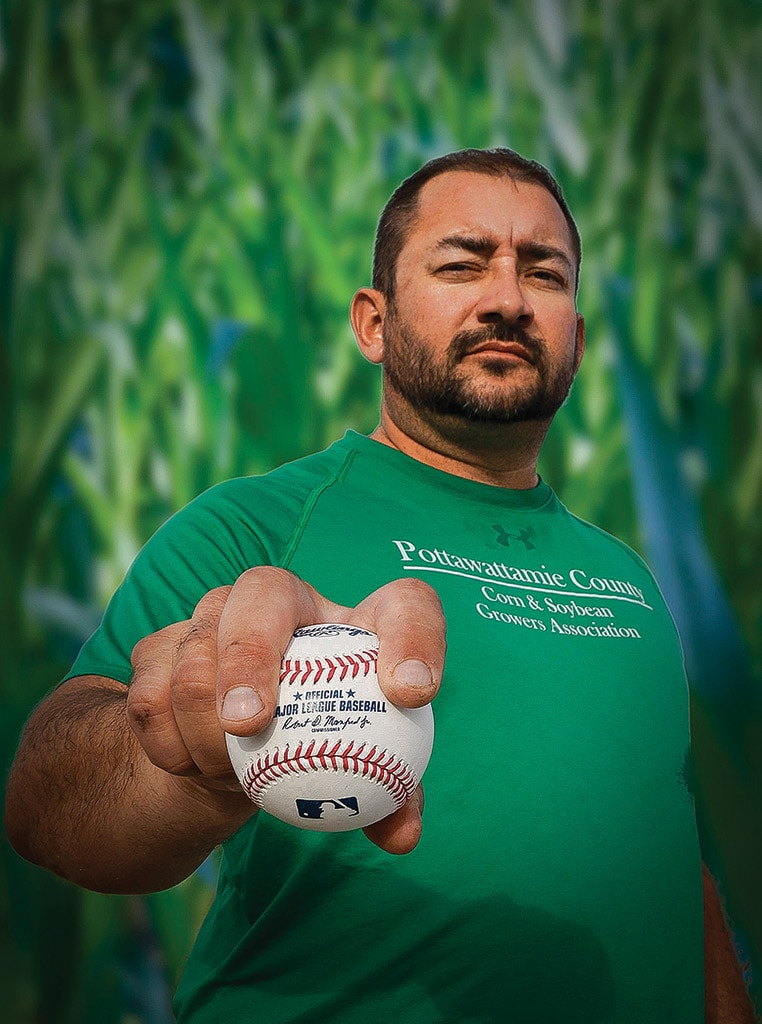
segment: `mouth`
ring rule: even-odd
[[[466,355],[486,355],[493,358],[497,357],[509,359],[519,359],[533,365],[535,360],[531,351],[519,342],[506,342],[492,339],[483,342],[469,349]]]

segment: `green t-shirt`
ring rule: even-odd
[[[170,520],[145,547],[71,673],[97,673],[128,681],[130,649],[140,637],[188,616],[201,595],[258,563],[286,566],[336,602],[351,606],[391,579],[413,576],[430,583],[441,596],[449,628],[445,681],[434,705],[436,738],[425,782],[424,836],[412,854],[394,858],[371,845],[361,833],[322,834],[297,830],[261,812],[224,845],[218,892],[180,982],[175,1005],[182,1024],[318,1022],[458,1022],[697,1024],[703,1020],[703,932],[700,858],[693,804],[684,776],[689,740],[686,684],[676,629],[649,570],[628,547],[567,512],[546,484],[517,492],[468,481],[432,469],[353,432],[326,451],[260,477],[235,480],[211,489]]]

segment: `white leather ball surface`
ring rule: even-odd
[[[431,705],[409,710],[390,703],[378,685],[376,669],[378,641],[374,633],[353,626],[325,622],[296,631],[282,661],[277,709],[269,727],[254,737],[225,736],[231,763],[247,795],[263,810],[292,825],[316,831],[345,831],[370,825],[401,807],[417,787],[428,763],[433,745],[434,726]]]

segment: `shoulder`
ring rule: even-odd
[[[331,482],[339,472],[348,455],[338,442],[328,449],[282,465],[263,474],[229,479],[207,489],[176,514],[182,521],[200,517],[212,517],[223,521],[253,524],[291,514],[298,514],[314,490]]]
[[[339,441],[328,449],[285,464],[261,475],[232,478],[214,485],[203,492],[171,516],[148,541],[143,550],[143,556],[160,552],[160,557],[192,554],[195,560],[205,551],[224,552],[243,557],[234,559],[237,567],[263,562],[278,563],[279,551],[310,501],[311,495],[336,478],[351,451]]]
[[[654,574],[645,559],[635,549],[619,538],[567,509],[556,497],[556,502],[568,519],[570,528],[579,538],[581,542],[602,553],[628,562],[640,572],[644,573],[655,581]]]

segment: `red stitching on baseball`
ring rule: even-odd
[[[280,681],[290,685],[297,683],[302,686],[310,683],[314,685],[319,681],[324,672],[328,673],[325,682],[331,681],[336,673],[339,672],[339,681],[343,681],[349,671],[354,680],[359,674],[367,675],[374,670],[377,662],[377,650],[368,650],[349,655],[323,658],[314,660],[288,659],[283,661],[280,674]]]
[[[356,774],[382,785],[389,793],[398,809],[414,792],[418,781],[411,767],[399,757],[375,746],[366,751],[366,744],[361,744],[354,750],[354,740],[345,745],[339,740],[329,748],[329,741],[325,739],[316,751],[316,740],[311,740],[306,748],[301,740],[292,755],[287,744],[282,750],[277,748],[260,757],[246,768],[242,782],[250,798],[261,806],[263,794],[269,785],[287,776],[323,769],[345,772],[349,774]]]

